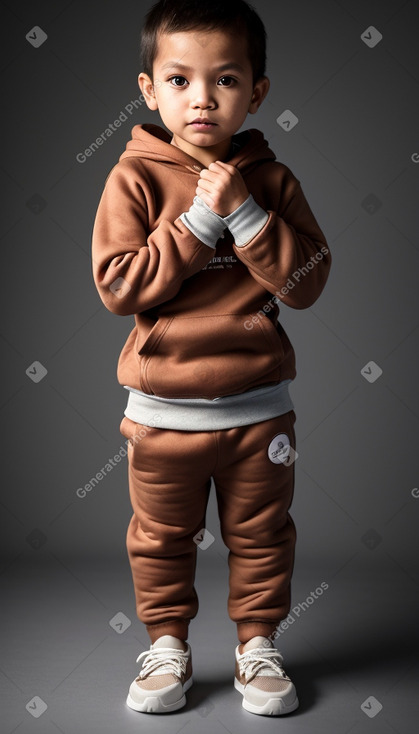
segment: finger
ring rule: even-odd
[[[217,168],[229,171],[231,173],[235,171],[237,169],[233,165],[226,163],[222,161],[216,161],[211,163],[208,167],[210,170],[212,166],[213,170]]]
[[[237,171],[234,167],[224,164],[222,165],[217,162],[210,164],[207,175],[207,179],[212,175],[214,181],[221,179],[227,181],[232,178]]]
[[[210,181],[208,181],[204,179],[199,179],[197,186],[206,191],[210,193],[211,193],[213,187]]]
[[[211,209],[214,204],[213,200],[208,194],[208,193],[202,190],[198,187],[196,190],[196,195],[200,197]]]
[[[216,171],[210,171],[207,169],[202,169],[200,173],[200,178],[205,179],[212,181],[214,181],[217,175],[218,175]]]

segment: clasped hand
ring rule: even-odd
[[[215,213],[222,217],[226,217],[237,209],[249,197],[249,192],[239,171],[235,166],[219,161],[211,163],[208,168],[202,170],[200,176],[196,190],[196,195],[200,197]]]

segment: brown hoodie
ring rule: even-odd
[[[117,376],[120,383],[148,394],[169,398],[213,398],[242,393],[262,385],[273,385],[296,376],[294,349],[278,319],[280,301],[295,309],[308,308],[316,301],[325,286],[332,260],[326,240],[305,198],[298,180],[287,166],[279,162],[260,131],[252,128],[233,137],[243,146],[227,161],[238,168],[253,199],[269,216],[263,228],[245,245],[237,246],[229,229],[217,242],[215,250],[200,240],[179,218],[192,204],[200,172],[204,167],[199,161],[170,143],[171,135],[158,125],[140,124],[133,127],[132,136],[119,160],[108,175],[95,218],[92,241],[93,277],[102,301],[112,313],[135,316],[135,324],[119,357]]]

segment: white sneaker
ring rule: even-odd
[[[139,712],[156,713],[164,713],[178,710],[186,704],[185,692],[192,686],[192,666],[191,649],[189,644],[169,635],[161,636],[149,649],[138,655],[137,662],[144,658],[140,673],[131,684],[126,702],[129,707]]]
[[[265,715],[282,715],[292,712],[298,707],[299,703],[294,685],[282,667],[283,658],[268,637],[256,636],[244,645],[237,646],[235,654],[236,660],[236,668],[234,686],[243,696],[242,706],[251,713]]]

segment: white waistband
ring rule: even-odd
[[[212,400],[205,399],[167,398],[146,394],[128,386],[124,386],[129,392],[128,404],[123,414],[138,424],[166,429],[190,431],[203,431],[218,430],[256,423],[276,417],[294,409],[288,388],[291,379],[287,379],[275,385],[256,388],[241,394],[216,398]]]

